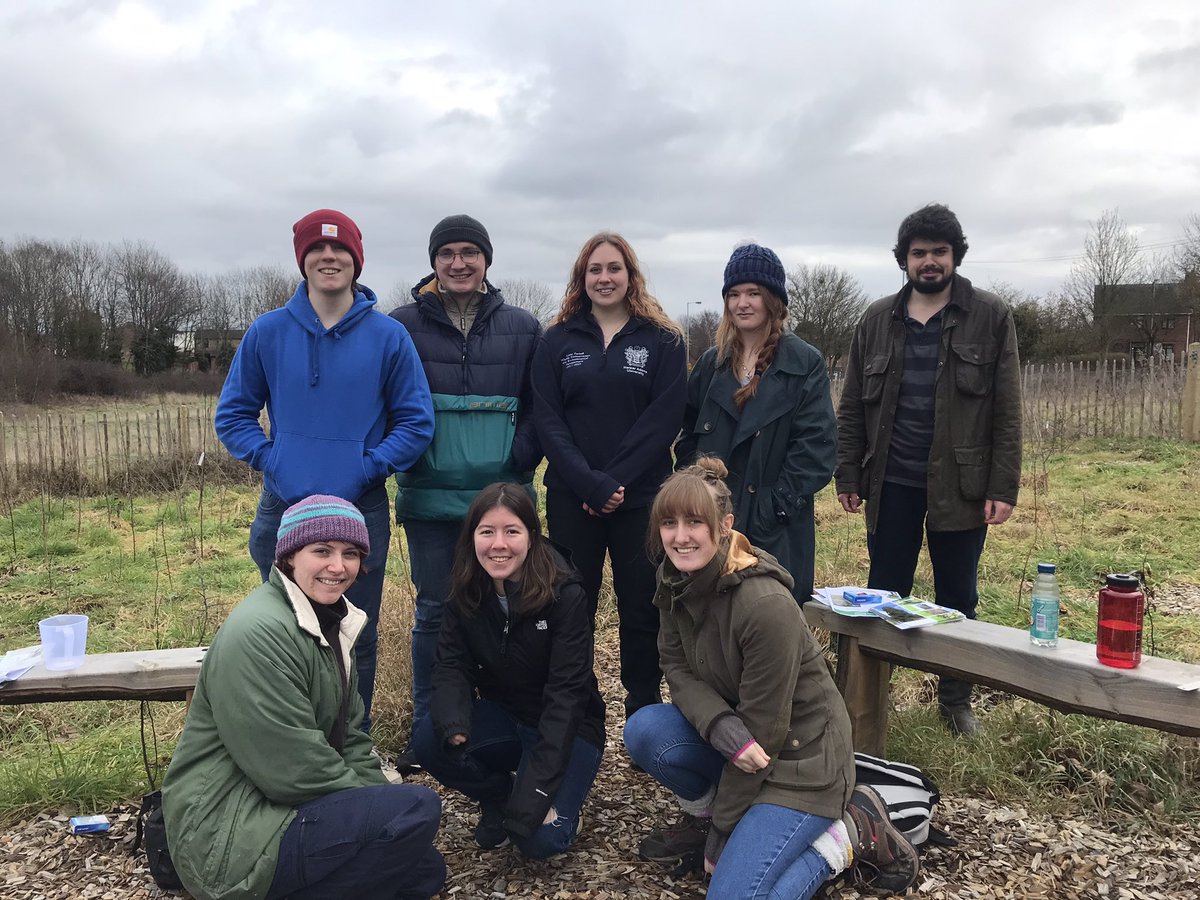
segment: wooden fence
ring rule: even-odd
[[[231,457],[216,438],[212,422],[214,408],[211,404],[135,411],[122,410],[81,413],[45,412],[30,416],[0,415],[0,487],[11,488],[53,473],[67,473],[101,488],[121,479],[136,464],[177,462],[198,463],[202,453],[217,468],[229,465]],[[1123,358],[1114,361],[1025,365],[1022,376],[1026,439],[1068,441],[1083,438],[1181,438],[1187,422],[1183,410],[1187,367],[1172,362],[1139,364]],[[841,379],[833,379],[834,403],[840,397]]]
[[[1021,378],[1023,395],[1023,429],[1027,440],[1069,441],[1084,438],[1128,438],[1153,437],[1181,439],[1184,428],[1183,402],[1187,368],[1172,361],[1140,363],[1124,358],[1115,360],[1024,365]],[[832,382],[835,407],[840,397],[842,380],[836,377]]]
[[[0,415],[0,476],[5,487],[19,487],[29,481],[54,476],[89,482],[97,487],[116,483],[134,467],[147,464],[183,463],[196,465],[203,457],[220,466],[229,462],[229,454],[216,438],[212,423],[213,407],[209,405],[132,411],[121,410],[78,413],[45,412],[30,416]]]

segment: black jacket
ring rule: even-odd
[[[678,335],[633,316],[605,348],[601,331],[590,312],[585,312],[547,330],[537,346],[533,367],[534,415],[541,444],[550,463],[544,478],[547,488],[567,490],[598,512],[620,485],[625,487],[624,509],[649,505],[671,469],[670,447],[680,430],[686,398],[686,347]]]
[[[435,734],[442,743],[455,734],[469,734],[475,694],[494,703],[522,724],[538,730],[540,739],[513,788],[505,812],[505,829],[526,837],[541,825],[564,778],[576,736],[603,749],[605,708],[593,669],[594,644],[590,609],[579,576],[567,560],[559,558],[562,577],[549,604],[533,614],[507,616],[494,595],[484,598],[475,617],[463,617],[449,603],[445,606],[432,679],[431,719]],[[519,606],[519,585],[508,583],[505,590],[512,610]]]

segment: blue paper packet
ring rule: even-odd
[[[92,815],[88,816],[77,816],[69,818],[69,824],[73,834],[87,834],[107,832],[110,827],[109,821],[105,815]]]

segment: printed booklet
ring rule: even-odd
[[[818,589],[812,594],[814,598],[840,615],[851,617],[869,616],[883,619],[898,629],[908,629],[957,621],[965,618],[961,612],[913,597],[901,598],[897,593],[850,586]]]

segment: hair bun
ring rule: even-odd
[[[694,464],[698,468],[704,471],[705,474],[711,475],[719,479],[724,480],[728,474],[728,470],[723,460],[715,456],[704,456],[697,459]]]

